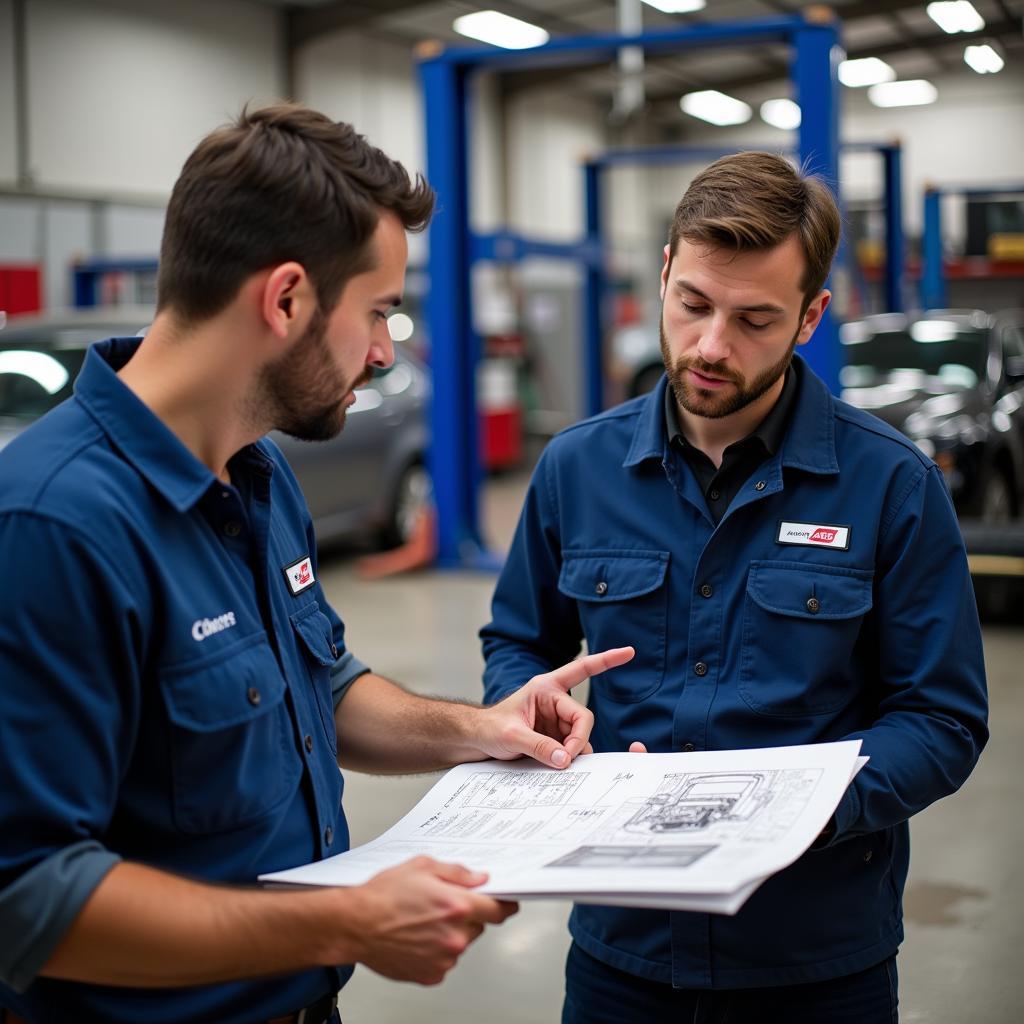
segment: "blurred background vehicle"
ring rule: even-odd
[[[1024,310],[992,314],[977,310],[934,310],[914,315],[880,314],[853,320],[840,327],[844,361],[841,377],[843,399],[880,417],[907,435],[942,469],[960,517],[1001,523],[1020,518],[1024,509]],[[651,391],[663,372],[656,325],[634,324],[617,331],[610,344],[613,375],[625,399]]]
[[[622,326],[613,332],[610,340],[608,377],[617,392],[616,398],[623,401],[652,391],[664,372],[664,365],[660,349],[657,321],[641,321]]]
[[[1024,493],[1024,312],[991,314],[976,310],[935,310],[916,315],[881,314],[850,321],[840,328],[845,364],[841,371],[842,397],[851,404],[875,414],[907,435],[942,469],[959,515],[1002,523],[1021,516]]]
[[[426,405],[430,394],[430,377],[424,366],[397,344],[395,363],[357,391],[355,404],[348,409],[344,431],[328,442],[303,442],[276,432],[271,435],[284,452],[303,489],[321,545],[345,539],[368,539],[382,546],[393,546],[407,541],[421,510],[430,497],[430,481],[424,465],[427,445]],[[111,336],[131,336],[142,332],[152,319],[152,308],[128,306],[12,318],[0,329],[0,448],[41,415],[71,395],[75,380],[90,343]]]

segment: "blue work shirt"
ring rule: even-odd
[[[219,481],[115,375],[140,342],[117,338],[90,349],[72,398],[42,418],[0,454],[0,701],[0,1004],[36,1022],[209,1022],[247,1024],[298,1009],[344,984],[351,967],[210,986],[156,990],[97,986],[35,977],[98,883],[120,858],[213,883],[254,883],[258,875],[335,854],[348,847],[333,713],[346,685],[367,669],[344,650],[342,623],[326,602],[318,581],[313,530],[301,492],[281,453],[267,440],[243,449],[229,463],[232,485]],[[159,923],[160,906],[145,909]]]
[[[497,701],[529,678],[575,657],[583,638],[591,651],[633,644],[635,659],[590,680],[594,750],[616,751],[639,739],[653,752],[752,748],[861,738],[870,760],[841,799],[831,839],[764,883],[734,917],[578,905],[569,923],[574,938],[590,955],[630,973],[683,988],[757,987],[811,982],[853,973],[891,956],[902,939],[901,896],[908,868],[908,817],[963,784],[986,742],[986,692],[980,630],[961,536],[942,474],[910,441],[875,418],[834,399],[799,357],[792,363],[799,391],[782,444],[742,485],[717,527],[692,471],[666,438],[664,379],[654,392],[568,429],[549,443],[534,474],[511,550],[493,599],[493,621],[483,629],[486,700]]]

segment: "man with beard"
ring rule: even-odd
[[[693,181],[675,211],[661,277],[661,343],[667,374],[654,392],[566,430],[547,447],[536,470],[483,636],[488,701],[508,697],[523,679],[572,657],[584,639],[592,651],[629,639],[637,657],[590,683],[594,749],[664,752],[766,747],[860,738],[870,760],[848,789],[828,827],[803,858],[764,883],[735,916],[586,906],[573,909],[563,1023],[695,1021],[890,1024],[897,1019],[895,955],[902,937],[901,894],[908,867],[908,817],[963,784],[987,739],[985,685],[980,632],[963,544],[941,473],[910,441],[873,417],[837,401],[794,351],[809,341],[831,298],[824,285],[839,239],[840,217],[828,188],[769,153],[745,153],[718,160]]]
[[[169,203],[159,269],[157,316],[145,339],[113,338],[91,348],[71,399],[19,436],[0,457],[0,790],[0,1015],[15,1022],[336,1022],[335,997],[358,961],[391,978],[436,984],[488,923],[501,923],[516,907],[475,893],[483,875],[420,857],[353,888],[281,892],[252,888],[257,875],[343,852],[348,842],[338,765],[383,772],[422,771],[469,760],[529,755],[561,768],[585,747],[592,716],[568,696],[569,686],[632,655],[629,650],[598,654],[532,680],[510,700],[488,709],[417,697],[369,671],[345,647],[343,626],[319,588],[313,530],[300,490],[281,454],[264,436],[273,427],[313,440],[337,434],[359,383],[394,358],[385,315],[402,298],[407,230],[424,228],[432,210],[433,192],[351,129],[303,107],[280,105],[248,113],[204,139],[186,162]]]

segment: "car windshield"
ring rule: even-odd
[[[914,322],[904,329],[871,331],[862,323],[845,324],[841,334],[844,347],[845,364],[842,383],[847,386],[867,385],[880,377],[937,377],[950,385],[968,388],[975,387],[984,376],[987,355],[985,331],[944,320],[929,320]]]
[[[74,381],[84,360],[86,347],[52,349],[28,344],[22,345],[12,342],[0,346],[0,417],[25,421],[34,420],[71,395]]]

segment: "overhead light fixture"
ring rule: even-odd
[[[493,10],[484,10],[461,16],[454,20],[453,27],[456,32],[474,39],[507,49],[523,49],[542,45],[549,40],[549,33],[540,27]]]
[[[648,5],[662,12],[679,14],[696,12],[705,8],[706,4],[705,0],[644,0]]]
[[[964,52],[964,60],[972,70],[980,74],[998,73],[1004,66],[1004,62],[1001,56],[990,44],[967,46]]]
[[[854,88],[869,86],[896,79],[896,74],[892,67],[880,59],[873,57],[845,60],[840,63],[838,71],[838,78],[843,85]]]
[[[878,84],[869,88],[868,97],[871,103],[879,107],[892,107],[926,105],[934,102],[937,98],[937,90],[931,82],[921,79],[916,80],[896,81]]]
[[[705,90],[686,94],[680,100],[680,107],[685,113],[718,126],[736,125],[746,123],[752,117],[752,108],[746,103],[715,90]]]
[[[800,126],[801,120],[801,110],[798,104],[787,98],[779,98],[765,101],[760,105],[760,117],[768,124],[783,130],[793,130]]]
[[[928,4],[926,8],[927,14],[944,31],[950,34],[978,31],[985,27],[985,21],[971,3],[967,0],[948,0],[948,2],[933,2]]]

